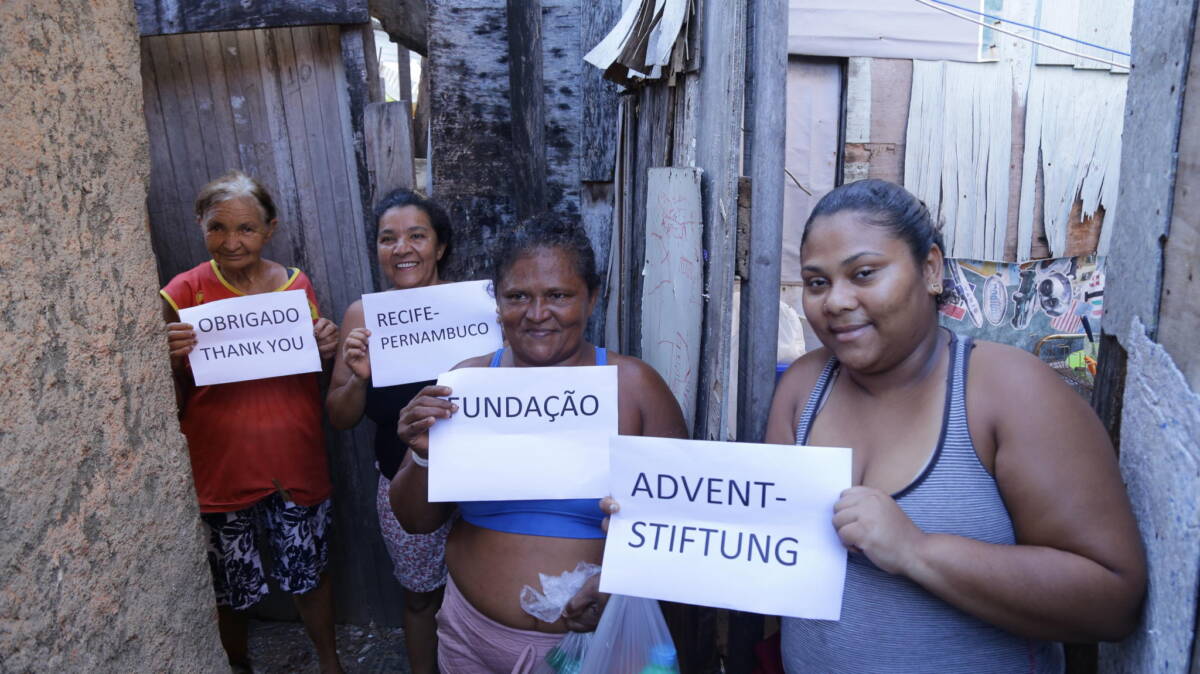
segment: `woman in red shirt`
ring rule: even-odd
[[[322,672],[341,672],[335,649],[331,586],[323,573],[328,557],[327,533],[331,518],[331,487],[323,437],[317,373],[313,373],[196,387],[186,360],[197,342],[193,326],[179,321],[178,310],[218,300],[259,293],[304,289],[308,298],[317,346],[326,365],[335,352],[340,333],[334,323],[318,315],[315,292],[303,272],[260,257],[277,226],[275,203],[260,183],[239,171],[231,171],[201,188],[194,209],[212,259],[174,277],[162,291],[172,367],[180,392],[181,428],[187,439],[201,515],[209,537],[209,560],[217,597],[220,634],[232,667],[249,671],[245,610],[266,596],[268,589],[256,544],[256,529],[266,526],[275,562],[271,572],[281,588],[293,594],[298,611],[317,649]]]

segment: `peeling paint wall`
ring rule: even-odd
[[[138,43],[133,4],[125,0],[66,1],[8,0],[0,4],[0,73],[5,90],[0,106],[0,147],[4,148],[0,198],[0,391],[0,587],[0,671],[220,671],[227,667],[216,633],[214,603],[184,440],[179,432],[157,298],[157,275],[146,221],[147,141],[142,109]]]
[[[1146,337],[1144,325],[1135,318],[1121,341],[1128,355],[1121,433],[1120,465],[1147,550],[1151,581],[1142,624],[1133,636],[1119,644],[1106,644],[1101,647],[1101,671],[1117,673],[1163,672],[1187,672],[1192,652],[1198,592],[1200,588],[1200,446],[1200,397],[1191,390],[1165,348]]]

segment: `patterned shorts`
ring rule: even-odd
[[[377,507],[382,537],[394,566],[394,575],[404,588],[413,592],[429,592],[446,584],[445,544],[448,533],[456,517],[452,516],[435,532],[428,534],[411,534],[405,531],[396,519],[391,507],[388,495],[390,482],[380,474],[377,496]]]
[[[332,518],[331,503],[328,499],[314,506],[301,506],[284,500],[276,493],[241,511],[201,514],[209,534],[208,558],[213,577],[218,604],[231,606],[234,610],[243,610],[259,602],[269,592],[256,539],[258,532],[264,527],[270,542],[273,562],[271,574],[282,590],[296,595],[308,592],[317,586],[328,559],[328,531]]]

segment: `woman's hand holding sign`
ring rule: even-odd
[[[452,395],[452,390],[445,386],[430,385],[426,387],[400,411],[397,428],[397,435],[416,455],[423,459],[428,459],[428,432],[436,420],[448,418],[458,410],[458,406],[443,398]]]
[[[326,361],[333,357],[336,351],[340,336],[337,324],[326,318],[321,317],[314,323],[314,335],[321,360]]]
[[[167,327],[167,338],[172,367],[175,371],[181,369],[186,361],[186,357],[192,352],[198,342],[192,324],[180,322],[168,322]]]
[[[835,504],[833,523],[843,544],[853,552],[865,554],[871,562],[888,573],[906,573],[917,557],[917,552],[925,535],[889,495],[875,488],[856,486],[842,492],[840,500]]]
[[[345,363],[357,378],[364,381],[371,378],[371,367],[369,355],[369,344],[370,330],[364,327],[358,327],[351,330],[345,338],[342,357]]]

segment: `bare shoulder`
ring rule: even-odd
[[[1079,397],[1062,380],[1060,376],[1048,365],[1029,352],[1009,345],[988,341],[976,341],[974,351],[970,358],[969,369],[969,383],[973,388],[982,383],[989,389],[1007,393],[1027,392],[1022,396],[1005,396],[1013,404],[1031,403],[1044,404],[1047,396],[1051,398],[1066,397]],[[1029,396],[1028,391],[1038,391],[1038,396]]]
[[[803,355],[792,363],[782,375],[776,389],[776,396],[787,395],[798,397],[807,396],[814,386],[832,355],[830,351],[824,346]]]
[[[365,317],[361,299],[354,301],[348,306],[343,315],[342,326],[345,331],[356,327],[365,327]]]
[[[641,359],[608,350],[607,355],[609,364],[617,366],[619,377],[623,379],[632,379],[644,381],[648,378],[661,380],[661,377],[655,369]]]
[[[476,367],[488,367],[490,364],[494,354],[490,353],[472,357],[464,360],[455,365],[452,369],[456,369]]]

